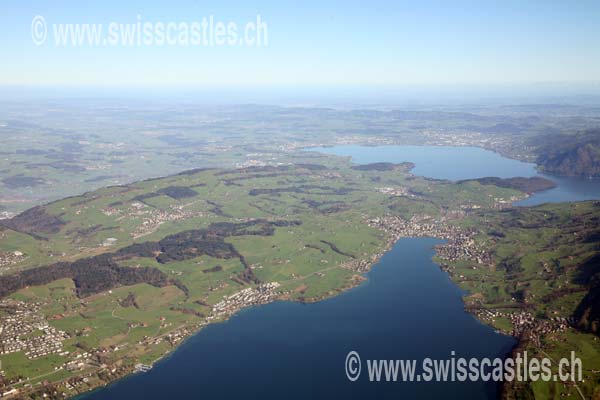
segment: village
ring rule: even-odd
[[[403,187],[382,187],[377,189],[380,193],[387,194],[391,196],[398,196],[396,197],[403,196],[414,197],[414,195],[409,195],[407,188]]]
[[[512,312],[508,311],[501,311],[483,307],[469,308],[480,320],[493,326],[497,319],[501,318],[505,318],[509,320],[511,324],[511,331],[504,332],[518,338],[524,336],[538,346],[541,346],[540,338],[549,334],[562,332],[569,328],[573,323],[572,318],[559,317],[557,316],[546,319],[535,318],[531,312],[521,310]]]
[[[11,251],[7,252],[0,252],[0,275],[4,272],[3,270],[7,267],[11,266],[20,262],[24,260],[26,257],[24,253],[20,251]]]
[[[415,215],[408,220],[397,216],[389,215],[379,218],[371,219],[367,221],[368,225],[384,231],[388,237],[388,246],[390,246],[402,237],[433,237],[446,240],[446,244],[436,246],[436,254],[441,258],[449,261],[464,260],[475,260],[478,264],[487,265],[491,263],[491,256],[474,238],[476,232],[470,231],[464,231],[455,226],[450,225],[441,221],[425,215]]]
[[[4,299],[0,301],[0,308],[4,313],[0,320],[0,354],[7,354],[24,351],[26,358],[33,359],[53,354],[67,355],[63,351],[63,341],[69,337],[68,334],[49,325],[47,321],[40,311],[42,304],[38,303],[26,303],[21,301],[9,299]]]
[[[124,219],[136,220],[141,218],[141,221],[130,235],[135,239],[148,235],[156,231],[164,222],[182,220],[197,217],[205,216],[204,212],[192,212],[184,210],[185,205],[170,206],[168,210],[151,207],[139,201],[133,201],[128,208],[124,209],[112,207],[107,207],[102,210],[103,214],[110,216],[117,216],[116,221],[120,221]]]
[[[227,296],[221,301],[213,306],[211,315],[206,319],[209,321],[229,316],[240,310],[241,308],[254,305],[265,304],[274,300],[278,295],[274,290],[281,285],[277,282],[262,283],[255,288],[250,287],[237,292],[229,296]]]

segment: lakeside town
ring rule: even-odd
[[[241,309],[246,307],[268,303],[272,301],[279,295],[275,290],[281,285],[277,282],[260,283],[257,287],[250,287],[239,291],[231,295],[225,297],[224,299],[213,306],[211,315],[207,317],[207,321],[210,321],[223,318],[230,316]]]
[[[476,232],[472,230],[468,231],[463,230],[454,225],[448,224],[441,219],[436,219],[430,216],[424,215],[414,215],[408,221],[396,215],[389,215],[382,217],[368,220],[367,224],[384,232],[387,237],[387,245],[389,247],[402,238],[409,237],[432,237],[448,241],[446,243],[435,247],[437,256],[450,262],[460,260],[474,260],[481,265],[489,265],[492,261],[489,252],[479,243],[474,239]]]

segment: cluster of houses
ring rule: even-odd
[[[270,282],[268,283],[263,283],[254,288],[250,287],[237,292],[229,296],[225,296],[223,300],[213,306],[212,313],[207,319],[208,321],[230,315],[244,307],[255,305],[264,304],[274,300],[277,294],[274,290],[281,285],[277,282]]]
[[[566,318],[557,316],[546,319],[542,319],[536,318],[530,311],[522,311],[506,312],[485,308],[478,308],[472,311],[482,321],[493,325],[497,318],[508,318],[513,329],[509,333],[515,337],[520,337],[525,334],[531,340],[536,344],[540,345],[539,341],[541,337],[553,333],[561,332],[571,327],[574,321],[570,318]]]
[[[40,311],[41,304],[37,303],[25,303],[21,301],[9,299],[4,299],[0,301],[0,306],[5,312],[0,321],[0,354],[8,354],[23,351],[26,357],[33,359],[45,356],[51,354],[63,354],[63,341],[69,337],[68,334],[49,325],[47,321]]]
[[[376,189],[381,193],[386,194],[392,196],[407,196],[408,194],[408,190],[404,187],[383,187]]]
[[[18,263],[24,260],[26,257],[24,253],[20,251],[9,251],[7,252],[0,252],[0,273],[2,272],[2,268],[10,266]]]
[[[153,233],[161,225],[166,222],[186,219],[205,215],[201,212],[193,212],[184,210],[183,206],[172,206],[167,209],[158,209],[150,207],[139,201],[134,201],[131,206],[125,209],[112,207],[102,209],[103,213],[108,216],[118,216],[117,221],[127,218],[135,219],[140,217],[142,220],[132,233],[134,239]]]
[[[541,337],[549,334],[563,331],[573,324],[572,318],[557,317],[553,317],[546,319],[535,318],[530,312],[524,311],[513,313],[508,314],[513,327],[512,335],[516,337],[522,336],[524,334],[537,345],[539,346]]]
[[[424,215],[415,215],[408,220],[402,218],[394,215],[389,215],[379,218],[375,218],[371,219],[367,222],[369,226],[382,230],[388,234],[388,241],[390,245],[394,243],[402,237],[434,237],[447,240],[447,244],[437,246],[437,255],[442,258],[449,261],[464,260],[474,260],[479,264],[488,264],[492,261],[489,252],[474,239],[475,232],[462,230],[455,226],[449,225],[440,220]]]
[[[0,220],[5,219],[9,219],[13,217],[14,215],[15,214],[7,211],[0,211]]]
[[[87,366],[93,363],[93,357],[91,353],[87,352],[77,354],[73,355],[73,359],[65,363],[63,366],[55,367],[55,369],[60,369],[64,368],[70,371],[82,370]]]

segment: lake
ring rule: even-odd
[[[475,147],[429,146],[372,146],[344,145],[342,146],[311,148],[306,150],[317,151],[328,154],[351,157],[354,163],[363,164],[378,162],[390,162],[394,163],[409,162],[415,163],[415,168],[411,171],[416,175],[439,179],[456,180],[470,179],[491,176],[503,178],[541,176],[554,182],[557,186],[552,189],[538,193],[516,204],[528,206],[551,202],[580,201],[594,199],[600,199],[600,179],[591,179],[571,177],[561,177],[537,172],[535,164],[518,161],[504,157],[495,152]]]
[[[442,241],[429,238],[407,238],[399,241],[367,275],[369,281],[336,297],[312,304],[277,302],[243,311],[226,322],[207,327],[181,345],[171,356],[157,363],[151,371],[137,374],[85,396],[85,400],[142,398],[146,399],[181,398],[249,398],[254,399],[359,398],[495,398],[496,385],[481,383],[377,383],[368,381],[366,365],[359,381],[351,382],[346,377],[344,364],[347,353],[355,349],[366,364],[365,359],[448,359],[452,349],[461,357],[495,357],[505,355],[514,344],[514,339],[497,333],[464,312],[460,291],[430,258],[434,255],[433,246]]]
[[[377,383],[367,381],[365,359],[449,359],[452,349],[458,358],[505,356],[515,343],[512,338],[497,333],[463,311],[462,293],[432,261],[433,247],[442,241],[429,238],[406,238],[399,241],[366,276],[368,280],[359,286],[340,295],[314,304],[277,302],[244,310],[226,322],[209,326],[190,338],[168,357],[158,362],[151,371],[133,375],[82,397],[88,400],[188,398],[259,398],[263,399],[350,398],[429,398],[494,399],[498,387],[493,383]],[[340,146],[318,150],[331,154],[350,156],[357,163],[412,161],[416,164],[413,173],[434,178],[455,180],[491,176],[509,177],[537,175],[534,165],[504,158],[495,153],[476,148],[391,146],[381,147]],[[551,201],[580,200],[600,197],[600,183],[582,179],[548,177],[558,184],[557,188],[536,194],[520,203],[528,205]],[[344,365],[347,353],[356,350],[363,360],[363,372],[357,382],[347,380]]]

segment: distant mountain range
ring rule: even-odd
[[[581,133],[570,135],[565,135],[547,136],[543,138],[544,144],[538,146],[536,151],[537,157],[536,161],[541,170],[558,175],[571,176],[600,177],[600,129],[596,129]]]

